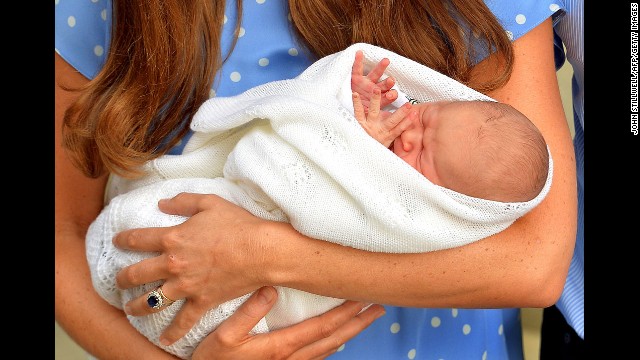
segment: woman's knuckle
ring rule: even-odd
[[[172,249],[177,248],[182,241],[183,236],[179,231],[174,228],[170,229],[160,237],[160,245],[165,249]]]
[[[325,339],[329,338],[334,334],[335,330],[335,325],[331,322],[323,322],[319,328],[318,330],[321,337]]]
[[[133,229],[128,232],[126,236],[122,237],[122,242],[132,248],[137,248],[142,241],[142,232],[138,229]]]
[[[177,194],[172,198],[179,201],[188,196],[189,195],[185,192],[181,192]]]
[[[214,336],[216,342],[220,344],[224,347],[231,347],[236,345],[235,342],[235,336],[232,332],[226,331],[216,331],[211,335]]]
[[[198,198],[198,205],[202,208],[207,208],[211,207],[215,205],[216,197],[215,195],[208,194],[204,194]]]
[[[181,273],[184,268],[183,262],[180,259],[176,254],[168,254],[166,258],[166,268],[169,274],[173,275],[177,275]]]
[[[138,284],[137,280],[139,279],[139,275],[137,271],[135,269],[131,268],[126,268],[121,271],[121,279],[130,284]]]

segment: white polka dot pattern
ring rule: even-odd
[[[390,328],[390,332],[394,334],[398,333],[400,330],[400,324],[396,322],[397,323],[393,323]]]
[[[439,327],[441,324],[441,319],[438,317],[433,317],[431,320],[431,326],[435,328]]]

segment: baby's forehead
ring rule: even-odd
[[[476,101],[453,101],[449,102],[441,103],[441,109],[437,112],[442,118],[441,124],[455,124],[458,126],[462,126],[466,125],[471,126],[477,126],[481,123],[486,121],[493,117],[498,116],[499,112],[490,108],[490,105],[480,103]]]
[[[500,103],[493,101],[469,100],[458,100],[454,101],[450,101],[442,102],[442,106],[448,108],[455,109],[459,111],[465,109],[480,113],[486,114],[488,115],[496,113],[501,113],[504,111],[500,107]]]

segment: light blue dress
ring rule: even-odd
[[[523,359],[521,325],[518,309],[496,309],[482,310],[460,309],[429,309],[403,308],[386,306],[387,313],[354,339],[347,342],[331,359],[442,359],[446,360],[489,359]],[[211,96],[232,96],[262,83],[296,76],[315,60],[306,58],[294,42],[289,26],[287,2],[282,0],[244,0],[243,25],[236,48],[222,68],[219,82],[211,92]],[[56,51],[68,62],[88,78],[93,78],[105,60],[111,17],[110,0],[56,0],[55,15],[56,26],[55,41]],[[511,38],[515,40],[542,22],[563,6],[562,0],[486,0],[487,4],[500,20]],[[227,7],[222,46],[223,50],[228,49],[233,32],[235,15],[234,1],[229,1]],[[179,153],[182,149],[179,145],[172,152]]]

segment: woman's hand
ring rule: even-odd
[[[182,193],[169,200],[161,200],[158,205],[162,212],[189,217],[184,223],[171,227],[143,228],[124,231],[114,237],[114,244],[117,248],[138,251],[159,252],[158,256],[144,260],[120,270],[116,279],[119,287],[125,289],[164,279],[162,291],[170,300],[187,299],[159,340],[164,344],[171,344],[186,334],[209,309],[217,307],[224,302],[252,292],[265,285],[271,285],[265,279],[269,259],[267,243],[276,248],[277,240],[256,233],[265,220],[254,216],[242,208],[216,195]],[[146,295],[126,303],[125,310],[128,315],[142,316],[159,311],[148,306]]]
[[[265,334],[249,335],[249,331],[264,317],[275,303],[278,293],[271,287],[264,287],[252,295],[239,309],[203,340],[195,350],[191,359],[322,359],[334,353],[344,343],[354,337],[367,327],[376,319],[384,314],[384,308],[379,305],[373,305],[360,313],[365,305],[361,302],[347,301],[342,305],[322,315],[307,320],[295,325]]]

